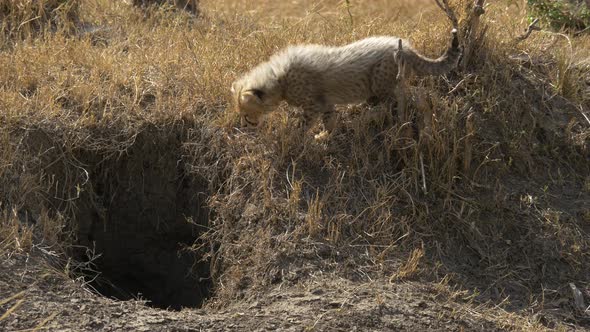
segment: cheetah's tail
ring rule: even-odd
[[[456,67],[462,52],[460,47],[456,29],[452,29],[452,40],[451,45],[442,56],[436,59],[432,59],[422,55],[410,48],[405,48],[401,50],[401,59],[414,70],[419,74],[424,75],[441,75],[447,73]]]

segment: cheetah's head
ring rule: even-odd
[[[232,85],[232,93],[234,97],[235,107],[235,111],[241,116],[241,125],[244,127],[257,127],[262,121],[264,115],[268,112],[263,102],[264,92],[261,90],[254,89],[250,90],[236,90]]]
[[[255,82],[255,84],[250,83],[251,77],[247,77],[232,83],[231,92],[233,96],[235,111],[241,116],[241,125],[244,127],[257,127],[262,123],[264,116],[275,110],[280,102],[281,97],[276,88],[276,84],[270,80],[266,80],[263,82]]]

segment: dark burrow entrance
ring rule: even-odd
[[[140,298],[147,300],[148,305],[160,308],[179,310],[184,307],[199,307],[209,296],[211,289],[209,262],[201,260],[203,253],[185,249],[195,243],[208,224],[208,210],[204,207],[207,198],[206,181],[186,173],[181,157],[181,143],[177,136],[154,130],[137,135],[134,143],[123,153],[104,159],[88,152],[84,159],[94,166],[89,173],[90,187],[85,198],[78,201],[76,214],[78,242],[82,248],[78,254],[79,259],[88,262],[81,273],[86,277],[90,287],[103,296],[121,300]]]

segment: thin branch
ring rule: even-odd
[[[435,2],[440,9],[444,11],[447,16],[451,21],[453,26],[453,28],[458,29],[458,20],[454,12],[453,12],[448,4],[448,0],[435,0]]]
[[[536,18],[528,27],[524,34],[523,34],[515,39],[517,43],[522,41],[528,38],[533,31],[539,31],[542,29],[536,24],[539,22],[539,18]]]
[[[484,8],[485,0],[475,0],[475,4],[473,9],[470,14],[467,26],[467,30],[465,32],[465,41],[462,61],[461,65],[464,70],[470,61],[472,53],[476,46],[475,44],[478,38],[482,37],[485,32],[485,27],[483,32],[479,32],[480,18],[485,12]]]
[[[578,31],[574,33],[574,37],[575,35],[576,37],[588,31],[590,31],[590,26],[587,27],[582,30]]]
[[[353,16],[350,9],[351,7],[350,0],[345,0],[346,8],[347,12],[349,16],[351,28],[354,25]]]
[[[478,16],[480,16],[484,14],[485,12],[484,6],[485,0],[476,0],[475,6],[473,10],[474,14]]]
[[[422,153],[420,151],[419,157],[421,169],[422,181],[422,187],[424,194],[426,194],[428,193],[427,188],[425,171]]]

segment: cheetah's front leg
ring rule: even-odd
[[[324,125],[325,130],[330,134],[332,134],[336,129],[338,117],[336,111],[335,113],[334,107],[330,105],[326,105],[322,113],[322,121]]]
[[[323,110],[322,117],[322,121],[324,125],[325,130],[314,136],[317,141],[323,141],[334,135],[334,133],[337,127],[337,121],[338,117],[337,114],[332,106],[328,106]]]
[[[321,116],[324,125],[325,131],[315,136],[316,139],[322,139],[326,138],[335,131],[336,126],[337,122],[337,114],[336,114],[333,106],[320,101],[314,100],[316,101],[303,106],[303,115],[305,123],[304,127],[306,132],[311,128],[315,119],[319,116]]]
[[[312,127],[316,120],[318,116],[321,116],[324,126],[327,131],[331,132],[335,129],[336,125],[337,119],[333,106],[326,103],[324,96],[317,96],[319,97],[309,98],[305,102],[300,104],[303,112],[303,127],[306,133]]]

